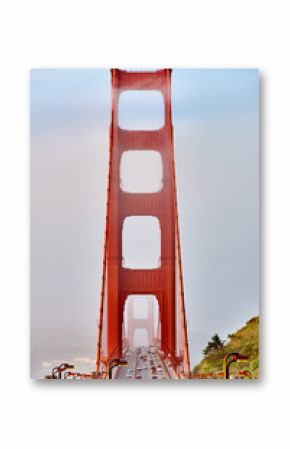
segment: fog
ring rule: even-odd
[[[82,368],[93,368],[96,346],[96,334],[101,274],[108,160],[110,111],[110,75],[108,70],[33,70],[31,76],[31,359],[33,377],[38,377],[58,359],[70,359]],[[202,357],[201,352],[211,335],[217,332],[223,339],[259,311],[259,146],[259,103],[258,72],[254,70],[173,70],[172,96],[175,154],[179,214],[189,341],[192,366]],[[126,160],[122,188],[129,189],[140,179],[138,189],[157,189],[160,184],[160,173],[157,162],[151,181],[145,174],[151,163],[139,162],[139,169],[144,166],[144,173],[137,174],[135,161]],[[156,264],[159,255],[158,240],[151,254],[147,238],[138,238],[138,252],[133,239],[127,238],[126,249],[131,263],[142,263],[153,255]],[[131,107],[123,110],[123,120],[133,122],[138,119],[133,102]],[[156,113],[145,111],[148,127],[159,121],[160,113],[157,106]]]

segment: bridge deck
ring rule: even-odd
[[[173,379],[177,378],[173,369],[169,363],[163,360],[157,348],[153,347],[140,347],[136,348],[129,348],[125,353],[124,357],[127,361],[129,365],[116,368],[113,374],[113,379],[139,380],[151,380]]]

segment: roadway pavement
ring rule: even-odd
[[[113,379],[138,380],[156,380],[171,379],[173,376],[172,370],[163,360],[161,354],[157,348],[153,347],[139,347],[135,348],[128,348],[125,353],[123,358],[127,360],[128,365],[116,368],[113,374]]]

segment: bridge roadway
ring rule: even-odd
[[[157,348],[153,347],[138,347],[136,348],[128,348],[125,353],[123,358],[127,360],[128,365],[116,368],[113,374],[113,379],[138,380],[153,380],[171,379],[175,377],[173,371],[163,360]]]

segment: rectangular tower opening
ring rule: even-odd
[[[158,332],[160,329],[160,321],[158,301],[155,295],[128,295],[124,306],[123,323],[123,339],[126,338],[128,347],[155,345],[157,337],[159,339]],[[148,338],[148,342],[142,341],[136,342],[137,332],[135,320],[144,320],[145,325],[143,324],[146,334],[146,338]]]
[[[151,150],[147,151],[129,150],[122,154],[120,165],[120,181],[122,190],[126,192],[135,193],[154,193],[160,191],[162,188],[162,175],[163,177],[162,161],[161,154],[157,151]]]
[[[124,268],[135,269],[155,269],[160,267],[161,253],[161,233],[159,221],[156,217],[150,216],[130,216],[125,218],[122,231],[122,265]]]
[[[122,92],[119,99],[119,126],[124,129],[133,130],[153,130],[160,129],[164,124],[165,109],[164,104],[164,99],[160,91],[154,90],[127,90],[129,91]]]

